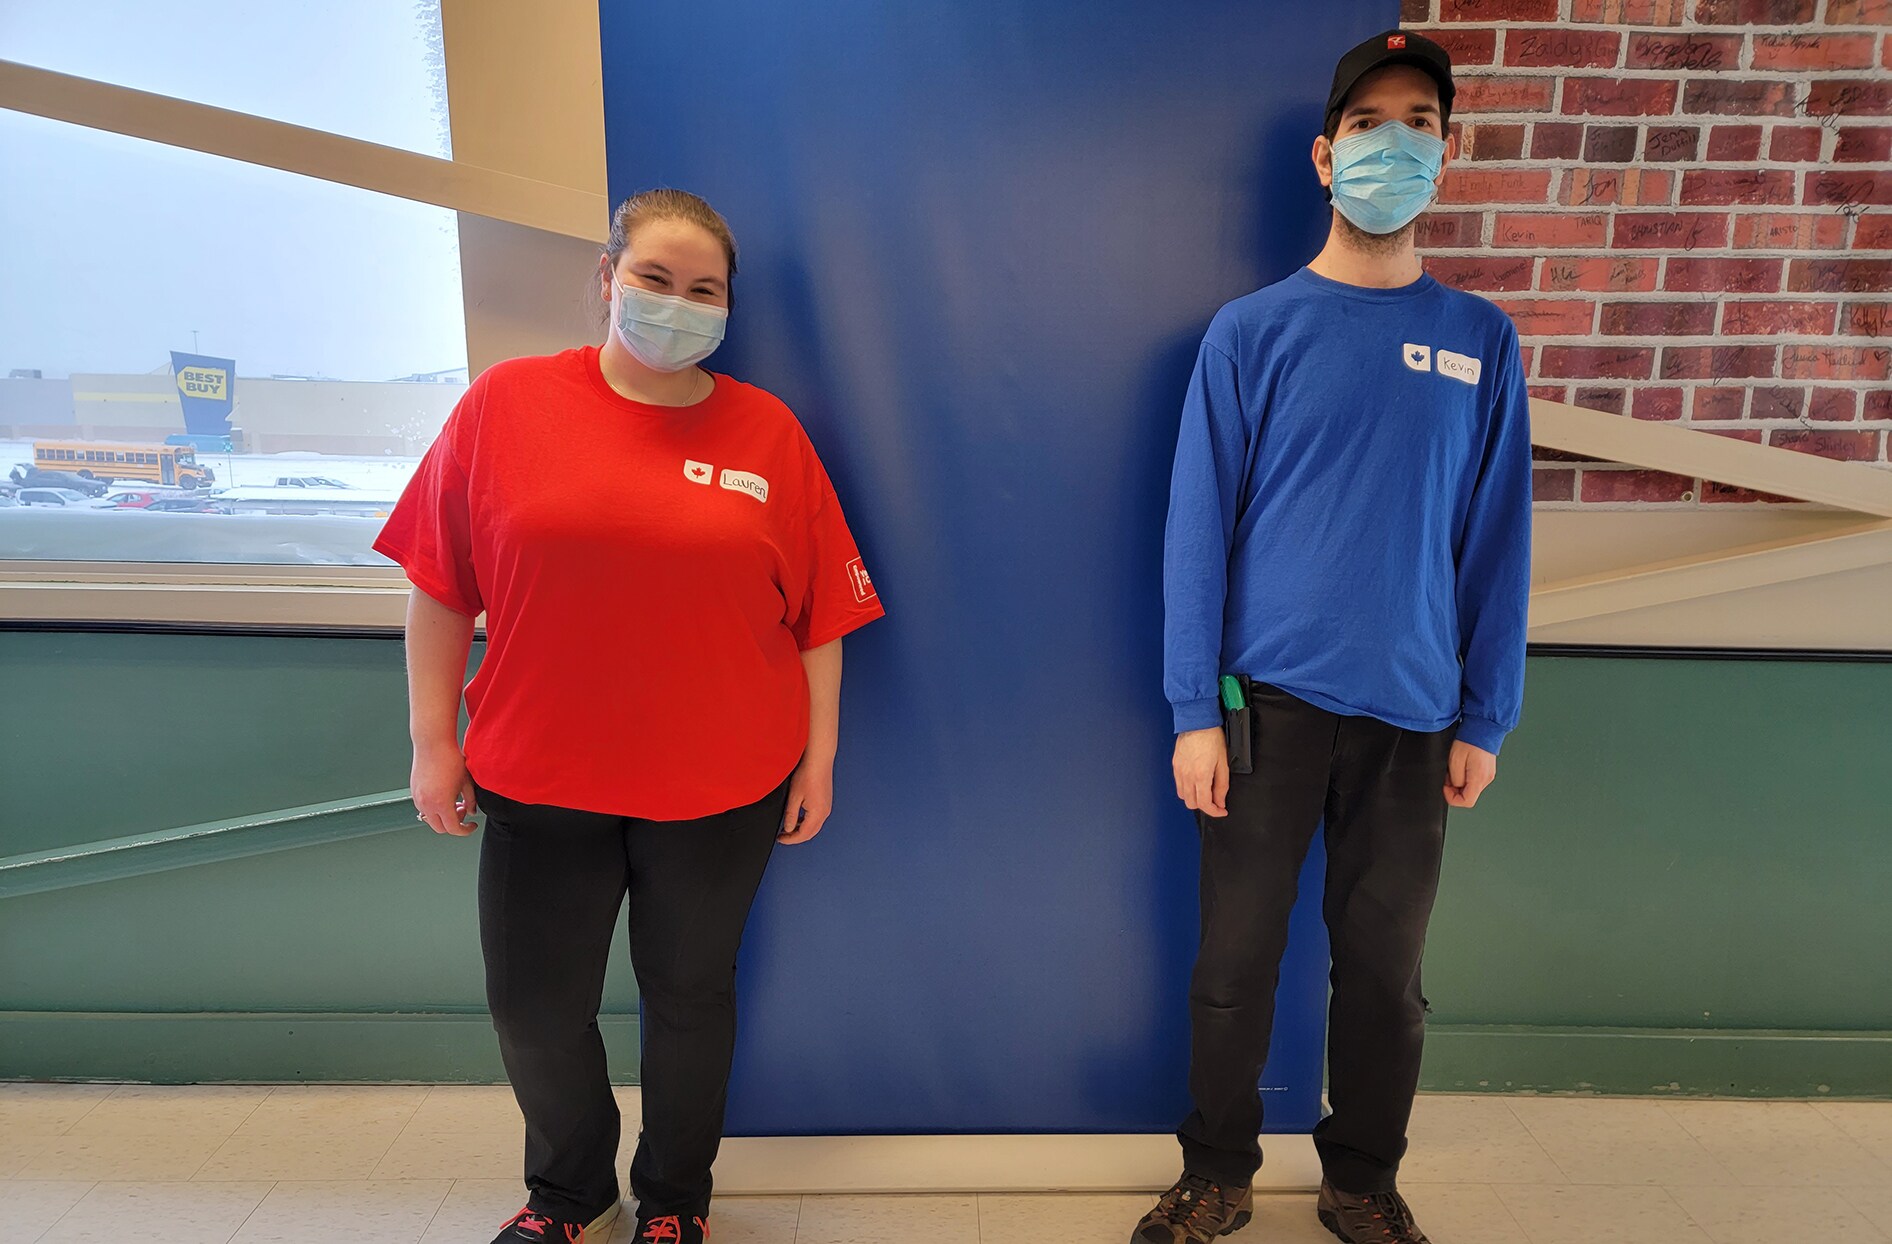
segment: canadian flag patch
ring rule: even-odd
[[[1387,46],[1389,50],[1400,49],[1404,49],[1407,45],[1407,41],[1405,35],[1393,35],[1388,37]]]

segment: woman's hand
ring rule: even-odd
[[[791,779],[784,823],[778,832],[778,842],[785,845],[794,845],[807,842],[816,837],[832,812],[834,795],[833,788],[833,760],[810,756],[805,758]]]
[[[460,750],[453,743],[416,747],[409,790],[420,818],[436,832],[457,836],[469,836],[478,828],[471,818],[477,811],[475,790]]]

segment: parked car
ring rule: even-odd
[[[10,490],[0,490],[0,508],[18,508],[20,504],[14,492]]]
[[[12,481],[21,488],[43,488],[66,489],[78,492],[88,497],[100,497],[110,491],[111,485],[104,481],[61,471],[47,470],[32,466],[21,465],[14,468],[11,474]]]
[[[331,477],[315,476],[283,476],[276,479],[274,487],[323,488],[349,488],[350,486]]]
[[[146,512],[172,512],[212,514],[230,512],[228,507],[210,498],[186,497],[166,497],[154,500],[145,507]]]
[[[123,510],[149,508],[153,503],[174,495],[169,493],[145,490],[127,490],[111,493],[106,499],[113,503],[113,508]]]
[[[19,504],[24,506],[90,508],[109,508],[109,503],[103,503],[74,489],[33,487],[21,489],[18,495]]]

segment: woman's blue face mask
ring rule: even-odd
[[[1413,221],[1432,201],[1446,151],[1446,141],[1399,122],[1386,121],[1369,130],[1333,142],[1333,203],[1345,218],[1367,234],[1382,235],[1395,233]]]

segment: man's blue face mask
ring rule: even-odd
[[[1345,218],[1367,234],[1384,235],[1395,233],[1414,220],[1431,203],[1446,151],[1447,142],[1402,123],[1386,121],[1365,132],[1333,142],[1333,203]]]

